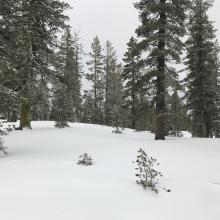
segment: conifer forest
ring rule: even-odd
[[[220,6],[219,0],[53,0],[0,0],[0,220],[87,220],[135,220],[139,218],[153,220],[220,220],[220,187],[220,43],[220,27],[218,13]]]

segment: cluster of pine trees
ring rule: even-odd
[[[21,128],[31,127],[31,119],[37,119],[42,120],[49,119],[48,110],[50,106],[50,98],[49,85],[53,83],[56,70],[54,67],[54,61],[56,61],[56,55],[55,51],[58,49],[59,45],[57,38],[57,33],[67,28],[66,22],[69,18],[64,15],[64,11],[70,6],[62,1],[54,0],[37,1],[35,0],[0,0],[0,50],[1,96],[1,114],[6,117],[8,121],[16,121],[19,115]]]
[[[172,135],[179,136],[183,130],[190,131],[195,137],[220,137],[220,89],[219,80],[220,74],[219,47],[216,37],[213,22],[209,20],[208,11],[214,1],[208,0],[141,0],[133,5],[139,12],[140,25],[136,30],[137,38],[131,37],[122,63],[118,60],[116,50],[108,40],[103,47],[97,35],[93,40],[89,54],[85,54],[80,41],[79,35],[71,32],[71,27],[67,24],[68,18],[64,11],[70,7],[62,0],[0,0],[0,111],[1,117],[11,122],[20,120],[20,128],[31,127],[31,120],[54,120],[57,127],[67,127],[69,122],[78,122],[99,124],[116,127],[129,127],[136,130],[149,130],[155,133],[155,140],[164,140],[166,135]],[[89,83],[89,89],[85,91],[82,90],[82,77]],[[179,73],[186,75],[183,80],[179,80]],[[184,64],[185,68],[180,70],[179,64]],[[88,61],[84,66],[85,55]]]
[[[142,103],[144,103],[146,116],[142,113],[151,128],[155,133],[155,140],[159,139],[164,140],[166,135],[170,133],[178,135],[180,130],[190,130],[195,137],[219,137],[220,120],[219,91],[220,87],[219,82],[219,48],[214,29],[213,22],[209,20],[208,11],[213,4],[213,0],[153,0],[151,1],[141,0],[134,5],[139,11],[140,26],[136,30],[138,41],[132,37],[128,45],[129,48],[126,54],[124,74],[126,92],[129,96],[128,103],[132,113],[132,126],[134,129],[137,125]],[[183,72],[186,76],[184,80],[179,81],[179,72]],[[185,68],[181,71],[177,70],[178,64],[184,64]]]
[[[122,110],[122,101],[123,88],[121,76],[122,72],[122,68],[121,64],[117,60],[117,56],[116,52],[111,43],[107,41],[104,50],[102,47],[99,38],[96,36],[93,41],[91,47],[91,51],[89,54],[89,60],[87,63],[88,68],[88,72],[86,75],[86,79],[91,83],[91,89],[87,91],[84,96],[83,109],[83,114],[82,121],[88,123],[92,123],[118,127],[122,126],[122,119],[123,115]]]

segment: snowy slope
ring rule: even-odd
[[[171,138],[166,141],[153,141],[153,135],[145,132],[138,133],[128,129],[121,135],[112,134],[112,128],[83,124],[72,124],[71,128],[61,129],[53,128],[53,122],[33,122],[33,130],[15,131],[4,137],[10,155],[0,157],[0,220],[7,220],[129,220],[143,219],[150,220],[220,220],[220,141],[216,139],[208,140],[209,139]],[[158,159],[161,164],[160,169],[164,175],[160,183],[160,191],[158,195],[149,191],[145,191],[135,183],[134,168],[132,161],[136,159],[137,151],[140,147],[144,148],[147,152]],[[90,167],[76,166],[78,156],[85,152],[91,154],[95,160],[95,165]],[[169,193],[162,190],[163,187],[169,188],[173,191]]]

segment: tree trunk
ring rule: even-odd
[[[133,83],[132,88],[132,129],[135,129],[136,127],[136,107],[135,109],[136,105],[136,94],[135,87],[136,89],[135,80],[135,72],[133,69],[132,78],[132,85]],[[133,65],[134,67],[134,63],[133,61]]]
[[[209,128],[208,123],[205,116],[207,114],[203,113],[203,117],[202,128],[202,137],[204,138],[208,138],[209,136]]]
[[[158,58],[158,72],[156,82],[156,91],[157,89],[156,96],[156,115],[155,134],[155,140],[165,140],[165,57],[164,53],[165,47],[165,40],[163,40],[162,36],[164,36],[166,32],[165,28],[166,22],[166,15],[163,11],[160,14],[160,23],[162,24],[160,29],[159,30],[159,35],[160,33],[161,38],[158,43],[158,52],[159,50]],[[163,4],[167,1],[165,0],[160,0]]]
[[[31,130],[31,115],[30,110],[31,112],[31,106],[29,98],[22,97],[21,100],[20,117],[20,127],[23,128],[30,128]]]

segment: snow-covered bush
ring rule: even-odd
[[[15,125],[8,125],[7,129],[6,127],[5,129],[4,127],[0,122],[0,128],[1,126],[0,131],[0,135],[7,135],[11,132],[15,130]],[[8,154],[6,150],[6,147],[4,146],[4,142],[2,138],[0,136],[0,153]]]
[[[0,127],[0,135],[7,135],[11,132],[15,130],[15,125],[9,125],[7,126],[9,127],[5,128],[1,125],[0,124],[1,129]]]
[[[122,129],[119,127],[115,127],[115,128],[112,132],[112,133],[117,134],[122,134],[123,133],[123,129]]]
[[[66,121],[56,121],[54,126],[57,128],[62,128],[69,127],[68,122]]]
[[[77,163],[79,165],[83,165],[88,166],[93,165],[93,159],[91,158],[92,157],[87,154],[88,153],[83,153],[85,154],[79,156],[79,159]]]
[[[146,191],[146,189],[150,189],[155,192],[158,193],[157,185],[159,180],[159,177],[163,177],[162,176],[161,172],[157,171],[155,168],[155,166],[159,166],[159,164],[155,158],[148,156],[148,154],[142,149],[141,148],[138,152],[138,154],[135,164],[136,162],[137,167],[135,168],[137,172],[135,176],[139,179],[136,182],[141,185]]]
[[[8,127],[6,129],[7,132],[11,132],[15,130],[15,125],[8,125]]]
[[[0,153],[3,152],[5,154],[7,154],[6,147],[4,145],[4,140],[3,142],[2,138],[0,138]]]

